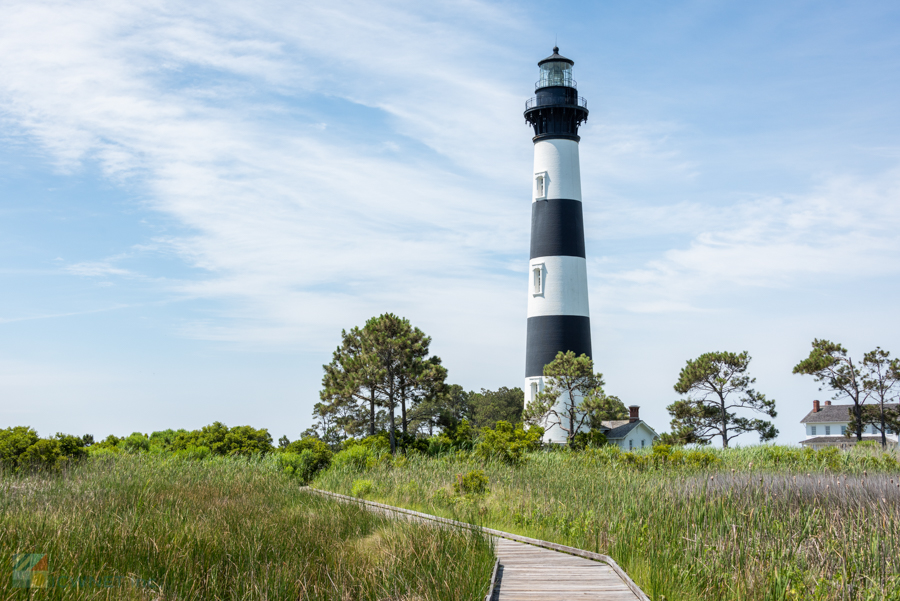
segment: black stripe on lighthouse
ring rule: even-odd
[[[559,351],[572,351],[579,357],[582,353],[592,358],[590,318],[586,316],[566,315],[546,315],[527,318],[526,367],[526,378],[542,376],[544,366],[552,362]]]
[[[582,201],[567,199],[551,199],[532,202],[532,222],[530,258],[553,256],[565,256],[586,257],[584,235]]]

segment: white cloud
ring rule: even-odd
[[[595,265],[601,272],[594,280],[612,307],[639,312],[710,309],[742,289],[751,288],[787,289],[822,278],[840,278],[850,280],[900,272],[900,238],[896,234],[900,225],[900,172],[894,170],[875,181],[861,181],[848,178],[832,178],[808,195],[782,198],[762,198],[725,207],[709,207],[702,216],[697,206],[685,208],[683,215],[692,215],[699,220],[693,226],[701,229],[682,247],[669,249],[639,267],[610,270],[607,266]],[[647,212],[643,221],[655,234],[683,230],[687,224],[681,219],[668,222],[669,210],[656,210],[656,220]],[[626,212],[624,219],[634,219]]]
[[[133,273],[129,270],[113,266],[110,262],[83,262],[67,266],[65,269],[68,273],[81,276],[90,277],[127,276]]]

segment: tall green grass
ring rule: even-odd
[[[625,454],[609,448],[584,453],[532,452],[522,467],[480,461],[464,452],[439,458],[411,456],[392,461],[369,462],[364,474],[340,463],[319,475],[314,485],[348,494],[358,478],[371,480],[371,498],[611,555],[654,600],[767,601],[795,599],[846,600],[900,599],[900,475],[895,457],[874,453],[806,452],[797,448],[760,447],[725,451],[704,450],[694,453],[665,449]],[[485,495],[455,494],[453,483],[473,469],[484,469],[489,489]]]
[[[54,474],[2,475],[0,487],[0,599],[122,599],[187,600],[364,599],[471,600],[485,594],[494,560],[490,542],[481,535],[401,521],[393,521],[351,505],[336,503],[301,491],[296,480],[284,475],[274,460],[218,459],[191,461],[156,455],[100,457]],[[12,588],[10,555],[14,553],[49,553],[50,587],[27,590]]]

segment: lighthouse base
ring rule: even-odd
[[[567,431],[563,429],[559,423],[560,419],[555,416],[549,416],[539,424],[545,431],[541,441],[545,444],[559,444],[563,445],[568,443],[568,435]],[[524,394],[526,407],[532,402],[537,395],[545,389],[544,376],[528,377],[525,380]],[[561,396],[557,401],[555,408],[565,421],[568,429],[568,420],[565,413],[565,401]],[[588,432],[590,429],[588,424],[586,424],[576,431],[580,432]],[[580,405],[581,401],[581,395],[576,395],[576,405]]]

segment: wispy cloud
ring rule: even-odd
[[[130,270],[116,267],[107,262],[83,262],[67,266],[65,269],[68,273],[81,276],[92,277],[125,276],[133,274]]]
[[[698,217],[694,227],[700,228],[684,246],[665,250],[657,257],[638,267],[609,270],[602,264],[597,265],[604,297],[613,305],[625,310],[649,311],[693,310],[713,307],[742,289],[753,288],[785,289],[810,283],[820,278],[840,278],[848,281],[880,275],[894,275],[900,272],[900,238],[896,234],[900,225],[900,171],[892,171],[873,181],[844,178],[831,178],[808,195],[778,198],[760,198],[725,207],[709,207],[701,219],[699,211],[686,208],[682,213]],[[657,235],[682,229],[685,223],[677,219],[672,223],[666,218],[669,211],[659,211],[654,219],[651,211],[642,221]]]
[[[49,314],[40,314],[9,318],[4,318],[0,317],[0,324],[49,319],[54,319],[84,315],[88,315],[120,310],[128,307],[129,305],[120,304],[112,306],[89,310]]]

